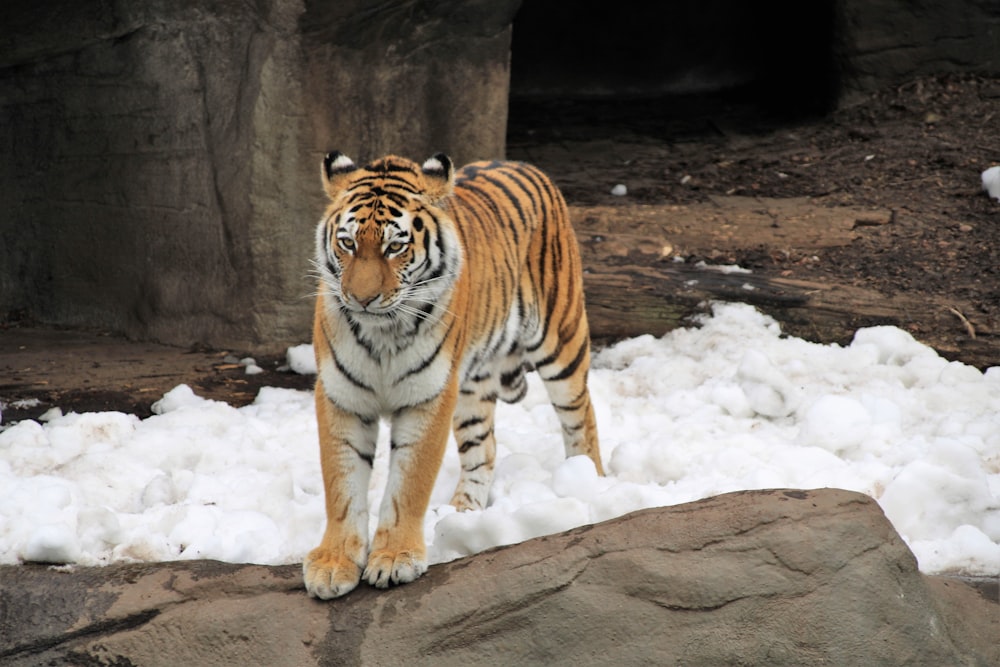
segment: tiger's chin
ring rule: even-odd
[[[411,329],[410,317],[406,314],[406,309],[397,304],[391,306],[374,309],[370,307],[364,308],[342,304],[341,312],[347,315],[348,319],[373,335],[377,332],[379,336],[394,338]]]
[[[368,308],[348,307],[350,314],[356,317],[365,317],[372,318],[375,322],[381,318],[391,318],[398,312],[398,308],[390,306],[388,307]]]
[[[357,319],[370,318],[372,322],[376,322],[381,318],[390,318],[399,312],[399,303],[381,304],[372,304],[365,306],[352,299],[340,297],[337,300],[341,311]]]

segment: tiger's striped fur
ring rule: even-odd
[[[361,578],[378,587],[411,581],[427,570],[423,521],[450,431],[454,432],[460,453],[461,477],[451,503],[459,509],[482,509],[487,503],[495,459],[494,416],[496,398],[516,402],[526,393],[525,371],[539,371],[562,425],[566,455],[587,455],[603,475],[593,410],[587,388],[590,351],[579,252],[563,198],[551,181],[535,167],[515,162],[478,162],[455,173],[448,157],[439,154],[421,165],[391,155],[361,168],[337,152],[323,160],[323,183],[331,202],[316,232],[316,260],[320,277],[313,332],[318,371],[315,394],[328,522],[321,542],[304,560],[304,579],[310,595],[326,599],[352,591]],[[380,417],[391,420],[390,470],[374,538],[369,546],[367,495]]]

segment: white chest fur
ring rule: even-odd
[[[402,408],[417,405],[432,398],[442,391],[448,380],[452,366],[450,356],[439,348],[440,338],[436,336],[415,337],[400,349],[360,343],[347,327],[343,325],[331,342],[332,356],[323,362],[319,370],[325,390],[331,399],[344,408],[357,414],[371,415],[375,414],[388,415]]]

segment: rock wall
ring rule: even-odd
[[[929,665],[1000,665],[1000,604],[958,581],[920,575],[913,557],[872,499],[852,492],[779,490],[730,494],[690,504],[647,511],[433,567],[417,582],[384,591],[365,586],[336,601],[320,602],[305,596],[299,566],[269,567],[202,562],[56,570],[38,566],[0,567],[0,663],[13,666],[48,664],[115,665],[516,665],[539,664],[586,665]]]
[[[14,0],[0,9],[0,143],[5,153],[0,172],[0,322],[21,316],[62,325],[98,327],[173,344],[277,348],[309,337],[312,286],[308,278],[314,226],[325,204],[319,187],[319,160],[332,147],[360,157],[393,151],[424,157],[438,151],[451,152],[457,160],[503,156],[506,121],[510,20],[518,2],[390,2],[374,13],[364,1],[266,0],[250,4],[224,0],[118,2],[108,1],[30,3]]]
[[[893,83],[901,83],[916,77],[941,72],[971,72],[1000,73],[1000,4],[990,0],[949,0],[944,2],[933,0],[838,0],[835,49],[847,84],[845,94],[847,103],[855,92],[871,90]]]

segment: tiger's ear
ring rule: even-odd
[[[357,170],[355,163],[348,157],[338,151],[334,151],[325,155],[322,166],[322,181],[325,192],[331,200],[335,198],[346,188],[350,175]]]
[[[433,203],[438,203],[452,193],[454,178],[454,168],[451,160],[445,153],[439,153],[423,162],[422,169],[426,196]]]

